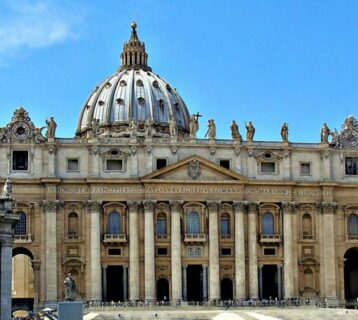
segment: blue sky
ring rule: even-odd
[[[289,139],[294,142],[318,142],[321,125],[326,121],[330,128],[339,128],[348,113],[358,117],[358,1],[305,0],[225,1],[193,0],[170,1],[108,0],[97,1],[79,0],[0,0],[0,127],[9,122],[16,107],[23,104],[37,126],[42,126],[47,117],[54,116],[58,124],[57,136],[68,137],[74,136],[80,111],[91,90],[119,67],[122,44],[129,38],[131,20],[137,20],[139,38],[146,43],[150,67],[179,91],[191,113],[202,113],[200,137],[205,135],[207,119],[214,118],[217,125],[217,138],[230,138],[229,125],[234,118],[244,134],[244,121],[252,120],[256,128],[255,140],[280,140],[280,125],[288,121],[290,132]]]

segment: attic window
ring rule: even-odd
[[[113,156],[117,156],[119,154],[118,150],[114,149],[115,150],[111,150],[110,154]]]
[[[138,86],[143,87],[143,81],[139,79],[139,81],[138,79],[136,83],[137,85]]]
[[[119,98],[117,99],[116,100],[116,101],[118,105],[124,105],[124,100],[120,98]]]
[[[275,173],[276,171],[276,163],[274,162],[261,162],[261,173],[267,173],[265,174]]]
[[[158,88],[158,83],[155,79],[155,81],[153,81],[152,85],[154,86],[152,87]]]
[[[165,158],[159,158],[157,159],[156,160],[156,169],[158,170],[167,166],[167,159]]]
[[[125,80],[121,80],[123,81],[120,81],[120,86],[123,87],[127,85],[126,81]]]
[[[138,99],[138,104],[140,105],[144,105],[145,103],[145,99],[141,97],[139,98]]]
[[[109,171],[123,171],[123,160],[121,159],[107,159],[106,164],[106,170]]]
[[[228,169],[230,169],[230,160],[225,159],[221,159],[219,163],[221,167]]]
[[[97,103],[101,106],[105,104],[104,101],[101,100]]]
[[[264,158],[267,159],[271,159],[272,158],[272,154],[269,152],[267,152],[264,154]]]

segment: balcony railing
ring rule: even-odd
[[[104,237],[103,242],[106,243],[123,243],[127,242],[127,235],[125,234],[104,234]]]
[[[302,236],[302,240],[314,240],[315,238],[315,236],[311,234],[303,234]]]
[[[204,242],[208,239],[206,239],[206,234],[185,234],[184,237],[184,242]]]
[[[265,243],[273,243],[281,242],[281,235],[279,234],[261,234],[260,237],[260,242]]]
[[[14,243],[31,243],[32,241],[32,235],[30,234],[26,234],[28,235],[14,235]]]
[[[358,240],[358,235],[347,235],[347,240],[351,241]]]

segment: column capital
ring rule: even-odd
[[[55,211],[59,208],[60,204],[61,203],[57,200],[50,200],[48,201],[44,200],[41,204],[45,211]]]
[[[247,202],[248,213],[251,214],[256,214],[258,209],[258,203],[254,202]]]
[[[40,260],[32,260],[31,263],[33,270],[40,270],[41,262]]]
[[[87,202],[87,206],[91,211],[92,212],[98,212],[100,209],[102,205],[102,202],[100,201],[94,201],[90,200],[88,201]]]
[[[247,209],[247,203],[243,201],[236,201],[232,204],[234,204],[234,207],[235,213],[245,213]]]
[[[209,209],[209,212],[216,213],[217,213],[218,208],[219,206],[219,202],[215,201],[209,201],[208,200],[207,205]]]
[[[136,201],[127,201],[127,205],[130,210],[137,210],[140,205],[140,202]]]
[[[335,214],[337,207],[337,203],[333,202],[323,202],[319,204],[318,205],[319,210],[320,208],[321,213],[326,214]]]
[[[145,212],[150,212],[151,214],[154,210],[156,202],[155,201],[147,200],[142,202],[144,203],[143,204]]]
[[[181,201],[170,201],[170,208],[173,210],[177,211],[181,210],[182,206],[183,206],[183,202]]]
[[[293,213],[297,207],[297,204],[294,202],[282,202],[282,207],[285,213]]]

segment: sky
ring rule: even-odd
[[[201,112],[199,139],[204,137],[208,119],[214,118],[217,128],[217,138],[230,139],[229,124],[235,119],[244,137],[244,123],[251,120],[256,128],[255,140],[280,141],[280,128],[283,122],[289,122],[289,140],[293,142],[319,142],[321,125],[326,121],[332,130],[340,127],[348,114],[358,117],[358,1],[340,0],[261,0],[157,0],[153,1],[143,0],[0,0],[0,128],[10,121],[15,109],[20,106],[25,107],[36,126],[43,126],[47,117],[54,116],[58,125],[57,137],[74,137],[80,112],[92,89],[118,68],[123,43],[129,39],[131,21],[136,20],[139,39],[145,42],[149,57],[148,62],[152,69],[177,89],[191,113]]]

